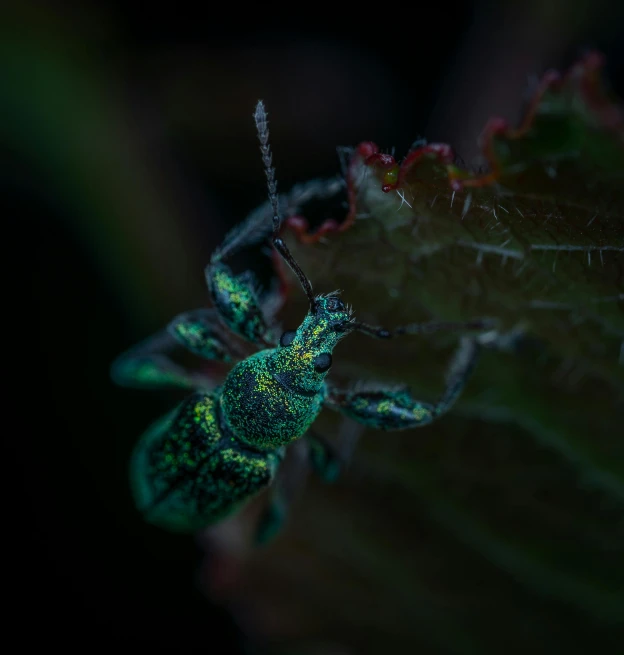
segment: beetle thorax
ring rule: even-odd
[[[317,390],[304,393],[290,388],[273,370],[272,363],[273,350],[264,350],[237,364],[226,378],[221,395],[221,412],[227,426],[238,439],[249,445],[262,450],[274,449],[287,444],[303,435],[313,423],[321,409],[324,393],[323,385]]]
[[[325,393],[325,378],[331,366],[333,349],[348,332],[345,328],[349,324],[350,313],[339,299],[331,295],[318,297],[316,307],[307,314],[299,329],[284,332],[277,348],[259,352],[236,365],[229,374],[222,389],[221,402],[222,413],[228,427],[241,441],[261,449],[278,448],[304,435],[320,411]]]

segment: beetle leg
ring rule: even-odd
[[[477,362],[480,346],[476,339],[463,337],[448,370],[446,381],[446,389],[437,403],[432,404],[419,401],[413,398],[406,387],[392,389],[372,386],[355,388],[351,390],[330,390],[326,402],[327,406],[366,426],[384,430],[399,430],[423,426],[449,411],[461,393]]]
[[[288,516],[292,504],[305,483],[309,472],[307,444],[302,439],[292,444],[288,449],[284,460],[278,470],[276,478],[269,490],[269,497],[268,502],[261,515],[255,530],[254,541],[256,545],[265,545],[272,541],[281,530]]]
[[[331,442],[311,429],[303,436],[309,445],[309,459],[311,467],[324,482],[335,482],[345,470],[349,463],[358,440],[363,430],[362,426],[345,416],[339,429],[336,442]]]
[[[331,444],[323,437],[309,430],[305,437],[309,446],[309,458],[310,464],[313,469],[324,482],[334,482],[340,475],[344,468],[345,464],[336,447]]]
[[[464,321],[453,322],[451,321],[433,321],[421,323],[414,323],[390,329],[358,322],[351,323],[350,328],[353,331],[357,331],[379,339],[389,339],[404,335],[422,335],[446,331],[462,331],[475,330],[479,331],[490,330],[496,327],[498,319],[485,317]]]
[[[270,347],[274,345],[275,339],[274,331],[266,315],[255,278],[251,271],[246,271],[239,275],[235,275],[227,265],[219,261],[207,266],[205,272],[206,279],[211,298],[220,317],[230,330],[249,342],[265,347]]]
[[[207,324],[198,318],[205,310],[198,310],[180,316],[172,321],[168,329],[158,332],[120,355],[112,364],[110,373],[114,382],[120,386],[141,389],[180,388],[185,389],[211,389],[216,386],[207,373],[198,370],[194,371],[174,361],[171,357],[172,352],[181,345],[192,352],[215,361],[229,361],[235,354],[229,344],[225,344],[216,334],[209,336]]]
[[[234,359],[239,359],[245,357],[245,353],[235,344],[230,339],[224,326],[219,320],[217,311],[213,308],[202,308],[182,313],[173,319],[167,327],[168,333],[182,346],[187,350],[207,360],[230,362]]]

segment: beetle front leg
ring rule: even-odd
[[[481,346],[476,339],[465,337],[461,341],[449,367],[446,379],[447,387],[438,402],[433,404],[421,402],[413,398],[406,387],[394,389],[369,387],[349,390],[331,390],[326,401],[327,406],[367,426],[382,430],[401,430],[427,425],[450,409],[460,395],[476,364]]]
[[[425,335],[440,332],[482,331],[487,330],[493,330],[499,322],[496,318],[488,317],[477,318],[466,321],[434,321],[408,324],[391,329],[355,321],[350,324],[349,329],[352,331],[357,331],[378,339],[390,339],[405,335]]]
[[[260,346],[271,347],[276,343],[276,338],[265,314],[265,309],[261,301],[257,283],[252,272],[248,271],[236,276],[228,266],[217,260],[206,267],[205,273],[207,284],[213,303],[221,318],[230,330],[247,341]]]

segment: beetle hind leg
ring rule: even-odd
[[[293,503],[306,482],[309,472],[308,445],[304,440],[295,441],[288,449],[285,458],[280,467],[275,480],[269,490],[268,501],[261,514],[254,532],[254,543],[259,546],[271,543],[281,531],[286,521]]]

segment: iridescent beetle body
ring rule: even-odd
[[[262,302],[251,272],[235,276],[223,260],[237,250],[266,238],[269,231],[265,213],[254,214],[242,226],[231,232],[213,256],[206,270],[207,285],[215,308],[194,310],[178,316],[165,330],[124,354],[113,364],[112,376],[121,385],[137,387],[178,386],[195,391],[172,412],[149,428],[137,445],[131,463],[131,478],[135,502],[147,521],[174,531],[196,531],[229,515],[265,487],[272,487],[271,501],[258,527],[257,540],[263,542],[270,538],[283,522],[288,504],[288,485],[281,484],[280,467],[288,445],[303,438],[309,446],[310,463],[324,479],[333,479],[343,464],[327,443],[309,430],[324,406],[339,412],[364,425],[387,431],[424,426],[447,411],[457,399],[477,361],[481,345],[501,344],[495,330],[462,339],[447,374],[447,388],[436,404],[415,401],[407,389],[385,388],[380,385],[339,390],[325,381],[332,363],[332,352],[341,339],[356,330],[379,339],[444,330],[481,330],[493,327],[490,319],[478,319],[461,323],[438,323],[413,324],[390,330],[355,321],[352,312],[335,293],[315,296],[309,281],[279,235],[281,224],[264,107],[259,101],[255,116],[268,183],[272,214],[272,245],[298,277],[311,306],[298,330],[286,330],[278,340],[270,312],[271,298]],[[240,358],[221,386],[215,388],[208,376],[191,371],[173,362],[167,351],[179,345],[205,359],[229,362]],[[261,348],[247,358],[229,337],[228,331]]]
[[[328,369],[318,371],[318,354],[330,352],[343,334],[335,332],[331,327],[349,321],[348,312],[327,309],[336,306],[337,299],[331,296],[319,300],[319,310],[315,316],[307,318],[297,332],[285,333],[293,338],[287,346],[263,350],[239,362],[230,372],[223,385],[212,393],[198,392],[190,396],[173,412],[152,426],[139,442],[132,459],[131,477],[135,501],[147,520],[173,530],[196,530],[228,515],[247,499],[271,483],[283,456],[284,447],[307,432],[321,410],[327,393],[324,379]]]

